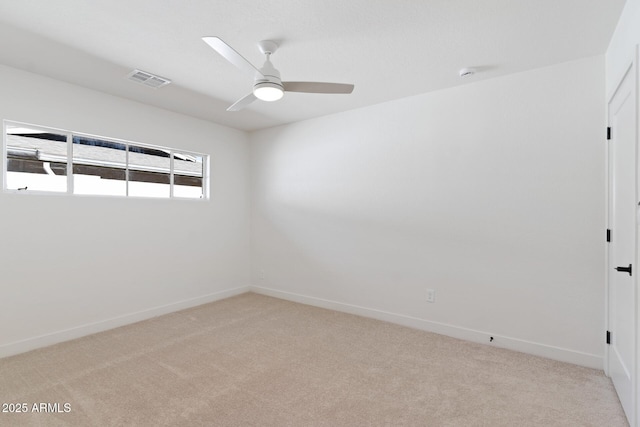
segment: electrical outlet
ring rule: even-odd
[[[435,290],[431,289],[427,289],[427,302],[432,303],[436,302],[435,301]]]

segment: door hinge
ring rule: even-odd
[[[607,242],[611,242],[611,231],[612,230],[608,229],[606,231],[606,240]]]
[[[607,140],[611,140],[611,127],[607,127]]]
[[[606,344],[611,344],[611,333],[610,331],[606,331]]]

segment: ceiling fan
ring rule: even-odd
[[[254,80],[253,91],[230,106],[226,111],[239,111],[257,99],[265,101],[275,101],[281,99],[286,92],[322,93],[327,94],[350,94],[354,88],[353,84],[317,82],[281,82],[280,74],[270,61],[270,56],[278,49],[278,44],[269,40],[260,41],[257,46],[261,52],[266,55],[266,60],[262,68],[258,69],[220,38],[216,37],[202,37],[205,42],[223,57],[238,68],[251,76]]]

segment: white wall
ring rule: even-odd
[[[605,114],[604,57],[594,57],[311,120],[251,133],[253,284],[263,293],[357,313],[483,342],[494,336],[494,344],[602,369],[604,274]],[[436,289],[436,303],[426,303],[426,288]]]
[[[247,290],[251,280],[248,272],[249,250],[247,135],[242,132],[6,67],[0,65],[0,118],[211,154],[211,201],[182,201],[50,195],[0,194],[0,356],[11,354]]]
[[[607,93],[608,97],[612,95],[616,87],[633,57],[636,47],[640,42],[640,0],[627,0],[624,9],[609,45],[606,55],[606,69]]]

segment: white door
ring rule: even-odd
[[[609,248],[608,283],[608,329],[611,333],[608,358],[608,370],[628,419],[631,425],[635,425],[635,402],[636,318],[635,302],[636,298],[635,280],[640,271],[640,266],[635,263],[636,245],[636,132],[637,121],[636,100],[636,73],[634,64],[629,69],[609,103],[609,125],[611,129],[611,139],[609,143],[609,224],[611,231],[611,239]]]

